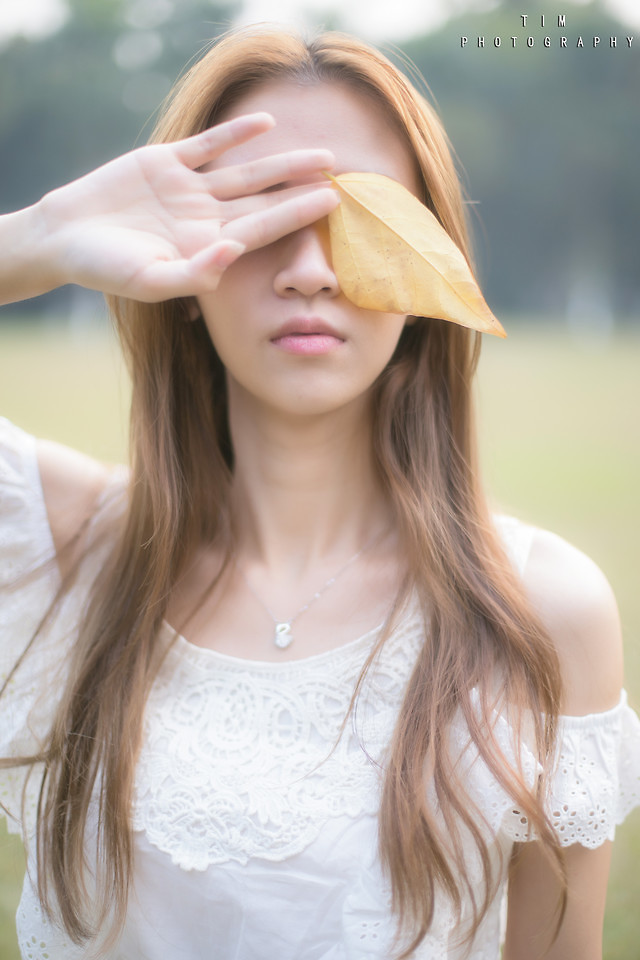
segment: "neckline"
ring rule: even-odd
[[[377,636],[384,626],[384,621],[355,638],[336,647],[303,657],[283,660],[265,660],[246,658],[224,653],[214,649],[197,645],[191,642],[164,619],[161,625],[161,632],[169,644],[168,654],[173,650],[200,666],[226,668],[230,670],[267,673],[282,672],[294,672],[309,666],[321,665],[327,662],[344,659],[361,648],[368,645]]]

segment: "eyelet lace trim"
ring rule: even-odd
[[[546,806],[554,828],[562,846],[578,843],[583,847],[594,848],[614,838],[616,826],[621,824],[632,809],[640,805],[640,719],[627,703],[627,692],[623,690],[619,704],[609,711],[582,717],[561,717],[556,763]],[[503,824],[506,833],[515,841],[525,841],[535,838],[526,818],[516,807],[506,813]]]
[[[64,956],[64,960],[79,960],[87,955],[86,950],[70,942],[60,927],[53,924],[45,917],[36,894],[27,877],[16,915],[16,931],[22,960],[58,960]]]

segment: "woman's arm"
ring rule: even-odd
[[[617,607],[610,586],[601,572],[589,558],[556,536],[540,532],[536,536],[525,574],[525,583],[534,606],[554,640],[559,655],[564,687],[562,714],[577,716],[604,711],[618,704],[622,683],[622,641]],[[557,938],[552,941],[559,915],[560,883],[536,842],[516,845],[510,871],[509,884],[507,933],[503,960],[602,960],[602,934],[611,845],[608,841],[593,850],[575,844],[565,848],[568,889],[567,907]]]
[[[558,918],[558,907],[561,889],[557,878],[535,842],[516,845],[510,869],[509,879],[507,932],[503,960],[602,960],[602,934],[607,884],[612,844],[607,841],[597,849],[588,849],[577,844],[565,849],[565,857],[568,885],[568,903],[557,938],[552,942]]]
[[[337,193],[321,181],[274,192],[263,192],[283,182],[311,177],[332,166],[334,157],[326,150],[298,150],[219,170],[209,168],[226,150],[267,130],[274,124],[270,115],[262,113],[234,119],[179,142],[144,147],[122,156],[82,178],[49,193],[30,208],[0,217],[0,302],[6,303],[35,296],[67,283],[150,302],[214,291],[225,268],[245,250],[257,249],[328,214],[338,203]]]

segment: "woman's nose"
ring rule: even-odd
[[[331,298],[339,293],[339,286],[332,265],[330,249],[328,225],[325,220],[297,231],[287,237],[283,245],[283,262],[274,279],[274,287],[277,294],[284,297],[298,296],[311,297],[320,293]]]

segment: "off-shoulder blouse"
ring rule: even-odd
[[[121,960],[389,960],[395,928],[377,849],[377,816],[384,759],[406,684],[425,632],[417,610],[409,609],[391,634],[365,685],[356,715],[339,734],[358,675],[378,631],[372,631],[343,646],[306,659],[279,663],[243,660],[192,645],[166,626],[160,639],[168,650],[145,707],[143,745],[138,764],[132,817],[135,834],[134,878],[125,928],[117,945],[99,956]],[[26,755],[43,742],[62,687],[77,624],[90,584],[100,571],[100,548],[89,557],[72,592],[68,594],[17,669],[13,669],[54,597],[59,581],[32,437],[0,420],[0,686],[12,674],[0,701],[0,756]],[[596,847],[610,837],[631,808],[640,804],[640,724],[623,691],[615,708],[595,715],[561,718],[557,757],[548,808],[562,843]],[[467,953],[460,945],[460,927],[445,896],[440,897],[430,932],[414,955],[421,960],[497,960],[500,954],[501,906],[511,845],[530,838],[529,825],[477,755],[471,754],[463,721],[455,720],[451,732],[452,748],[458,750],[468,787],[481,812],[492,861],[500,877],[499,889]],[[17,915],[18,937],[23,960],[73,960],[93,956],[95,947],[78,947],[42,915],[34,890],[36,871],[31,859]],[[25,782],[25,769],[0,770],[0,798],[11,829],[33,836],[38,770]],[[516,569],[524,569],[533,529],[510,518],[495,519]],[[494,730],[506,757],[516,759],[508,719],[496,712]],[[539,766],[523,743],[518,761],[532,782]],[[124,492],[126,477],[116,474],[111,493]],[[469,870],[477,868],[470,849]]]

